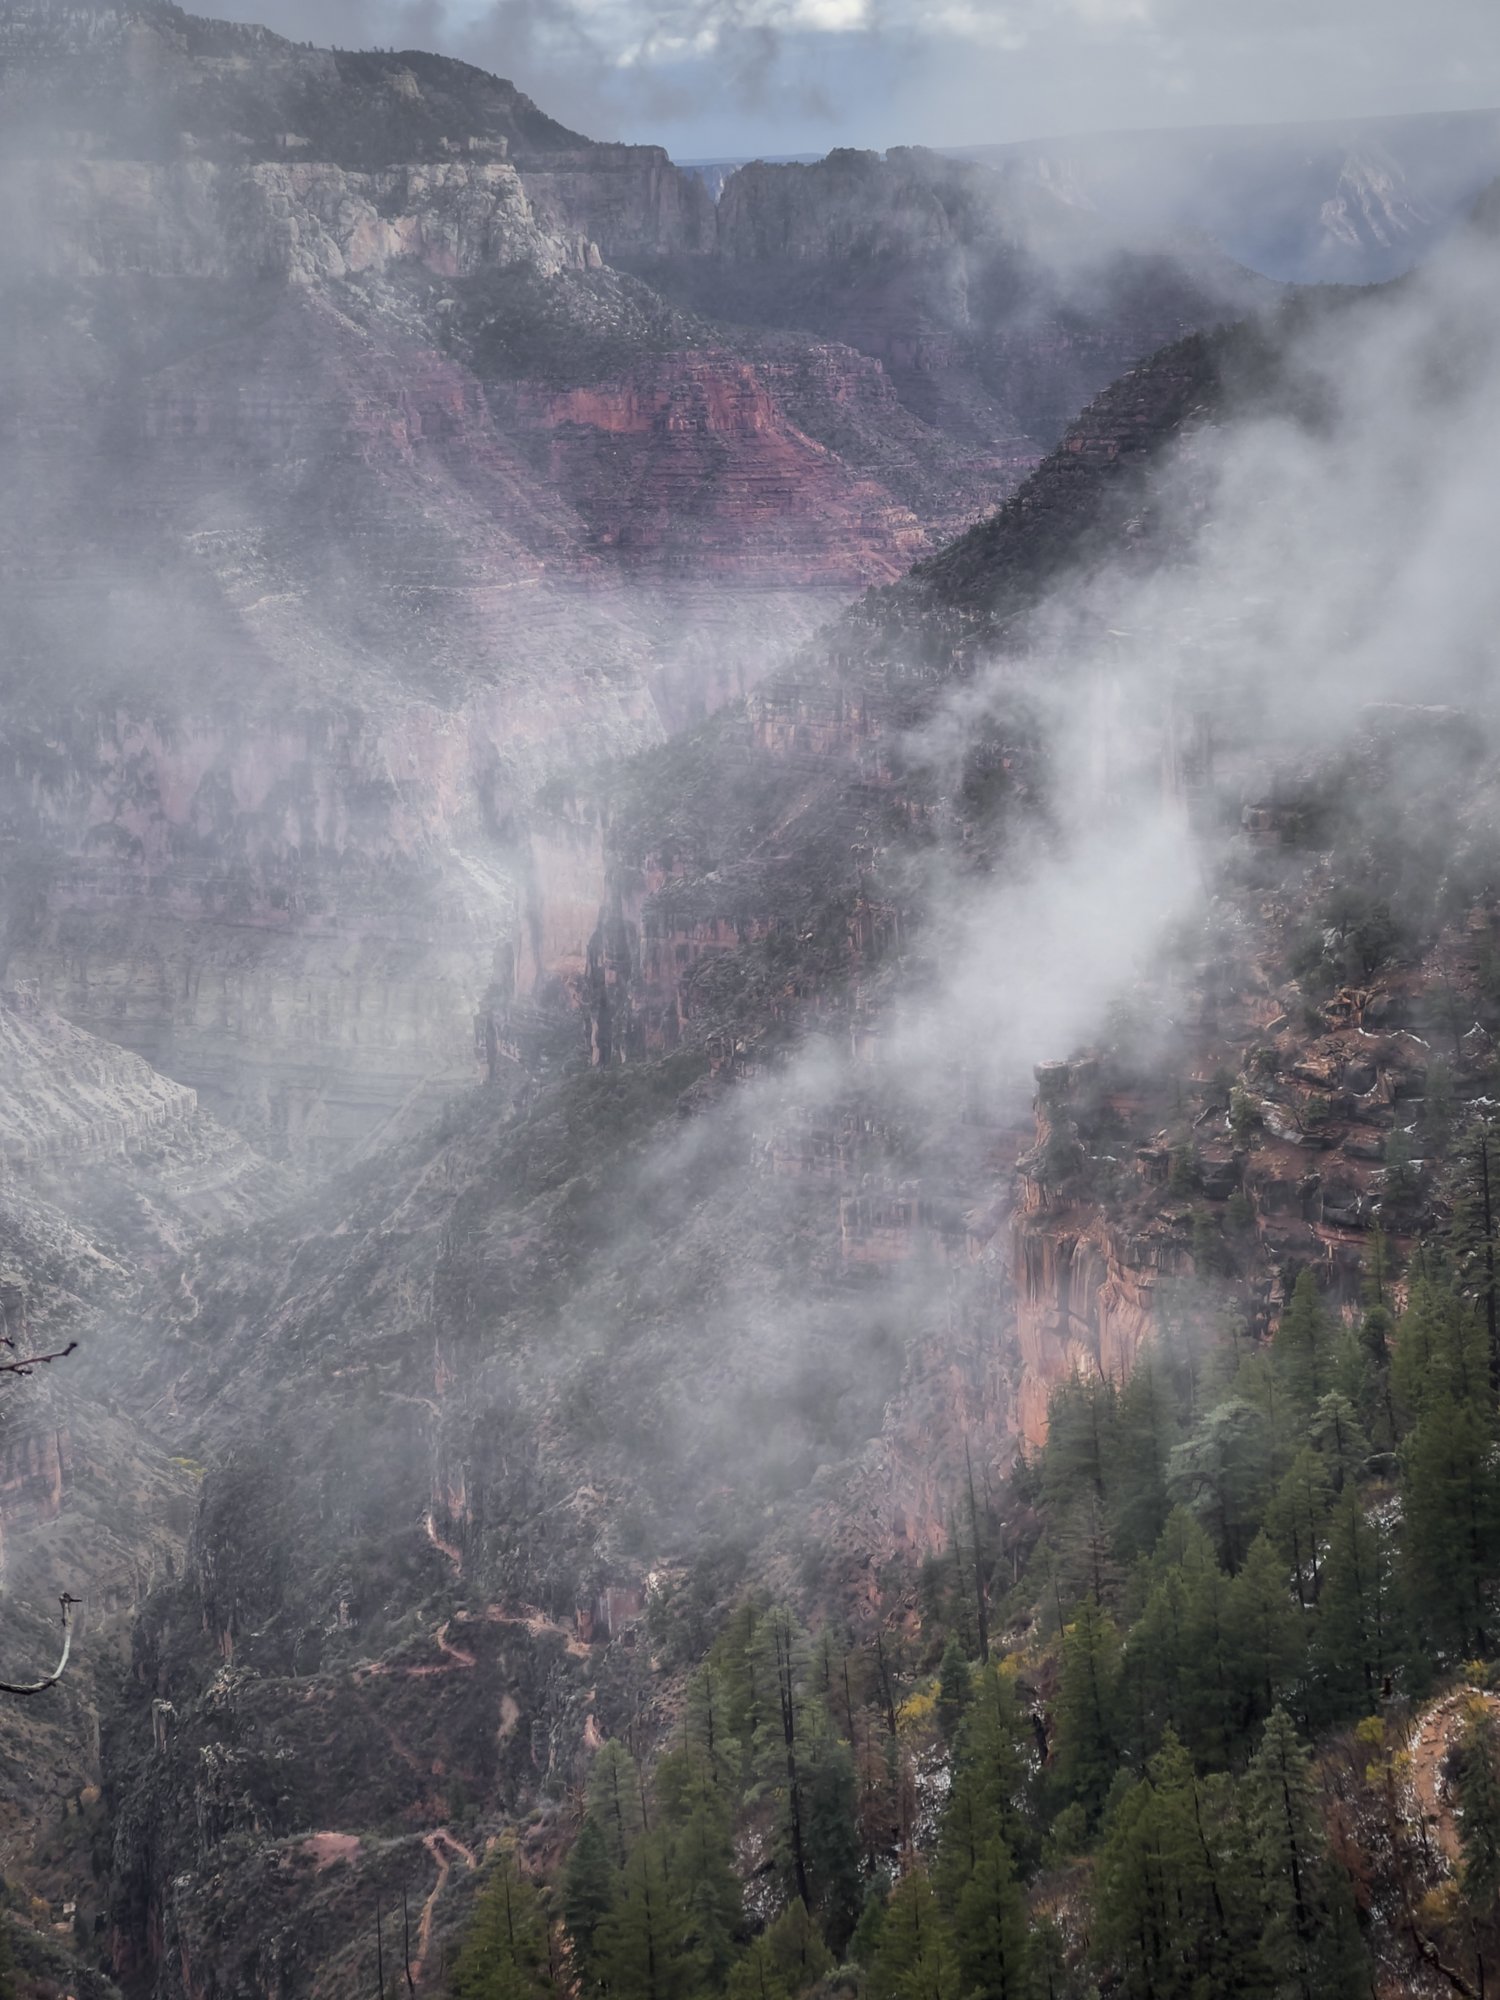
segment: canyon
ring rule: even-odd
[[[328,1160],[474,1077],[473,1022],[498,964],[518,960],[528,925],[553,928],[543,794],[555,777],[639,749],[749,688],[860,588],[889,581],[1016,484],[1088,392],[1167,336],[1244,304],[1244,276],[1114,249],[1074,302],[1045,249],[1004,253],[1030,332],[975,300],[960,330],[913,318],[914,236],[895,241],[886,305],[844,295],[788,325],[746,323],[737,286],[780,287],[781,257],[761,255],[764,173],[718,206],[656,147],[597,146],[553,124],[511,85],[436,58],[333,55],[161,7],[72,7],[8,6],[0,29],[6,317],[0,423],[10,461],[0,531],[7,615],[7,973],[84,1027],[126,1041],[273,1153]],[[988,243],[1031,228],[970,168],[956,197],[927,160],[867,158],[826,186],[794,176],[775,198],[815,245],[852,201],[877,233],[925,187],[920,227],[948,201]],[[971,385],[967,346],[998,341],[1013,381]],[[107,84],[121,61],[133,77],[128,101]]]
[[[1334,753],[1269,743],[1235,710],[1168,706],[1119,719],[1109,671],[1048,666],[1046,622],[1061,601],[1114,639],[1112,595],[1187,563],[1217,441],[1247,411],[1314,434],[1325,415],[1285,357],[1308,324],[1337,342],[1348,299],[1293,300],[1214,250],[1139,240],[976,165],[903,149],[737,172],[717,200],[657,148],[594,144],[552,122],[511,84],[438,57],[321,51],[156,4],[0,3],[0,606],[0,1082],[0,1308],[20,1359],[0,1465],[8,1657],[47,1663],[61,1595],[77,1597],[78,1660],[58,1702],[19,1713],[0,1763],[0,1851],[69,1990],[177,1999],[360,1991],[376,1973],[372,1910],[407,1909],[413,1988],[434,1993],[500,1835],[554,1857],[602,1740],[662,1741],[681,1696],[674,1605],[719,1614],[745,1586],[801,1596],[863,1631],[913,1626],[921,1564],[953,1543],[961,1464],[995,1493],[1045,1438],[1049,1392],[1073,1374],[1119,1382],[1204,1290],[1264,1335],[1302,1267],[1351,1306],[1377,1218],[1409,1241],[1432,1194],[1388,1147],[1447,1033],[1446,1088],[1479,1094],[1493,1056],[1491,781],[1456,710],[1372,705]],[[1129,738],[1172,830],[1214,829],[1207,927],[1129,962],[1119,1020],[1055,1014],[1023,1049],[993,939],[1025,962],[1057,934],[989,895],[1065,856],[1070,814],[1110,826],[1118,801],[1053,753],[1059,713],[1086,743]],[[1375,838],[1349,801],[1400,817],[1433,796],[1452,865],[1434,922],[1350,978],[1327,899]],[[1001,969],[948,1012],[969,960]]]

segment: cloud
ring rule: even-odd
[[[292,36],[350,46],[433,47],[514,77],[548,112],[596,136],[662,140],[684,157],[734,157],[827,144],[830,122],[842,144],[971,143],[1158,124],[1255,122],[1500,103],[1500,10],[1449,0],[1415,11],[1403,0],[1265,0],[1252,8],[1229,0],[655,0],[298,0],[207,0],[205,11],[265,22]]]

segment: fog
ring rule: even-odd
[[[583,5],[574,0],[414,0],[273,0],[255,8],[237,1],[210,10],[232,18],[264,20],[288,34],[350,46],[435,47],[514,76],[541,103],[592,136],[659,140],[684,157],[752,157],[836,143],[978,145],[1083,133],[1465,109],[1500,102],[1500,42],[1491,12],[1478,0],[1450,0],[1417,16],[1397,0],[1375,7],[1339,0],[1276,8],[1210,5],[1204,0],[1070,0],[1070,4],[930,5],[924,0],[677,0],[665,7]]]
[[[1031,1150],[1038,1066],[1098,1053],[1154,1106],[1203,1085],[1198,986],[1255,927],[1318,920],[1323,869],[1381,870],[1392,846],[1500,847],[1484,755],[1499,719],[1500,251],[1488,226],[1461,229],[1415,275],[1377,291],[1288,297],[1231,287],[1221,306],[1266,301],[1249,329],[1215,342],[1223,375],[1142,473],[1120,464],[1097,532],[1002,631],[930,571],[807,632],[836,594],[774,577],[735,578],[727,534],[697,575],[687,540],[650,583],[559,489],[564,450],[599,432],[595,482],[612,495],[636,411],[632,320],[549,431],[504,427],[559,387],[543,370],[481,377],[447,330],[469,294],[438,254],[418,268],[384,191],[252,163],[221,204],[202,160],[148,170],[105,158],[7,219],[3,434],[22,448],[0,478],[0,601],[6,620],[4,1024],[12,1030],[0,1219],[42,1337],[81,1337],[17,1425],[10,1586],[40,1670],[57,1591],[86,1593],[87,1692],[46,1751],[69,1788],[98,1768],[92,1724],[120,1670],[98,1632],[141,1636],[132,1723],[171,1685],[193,1757],[194,1704],[253,1697],[273,1723],[346,1701],[369,1823],[424,1824],[433,1756],[363,1750],[366,1698],[476,1668],[443,1634],[461,1617],[553,1646],[523,1690],[544,1727],[524,1748],[485,1711],[486,1746],[522,1792],[598,1737],[593,1700],[642,1703],[650,1649],[588,1654],[577,1609],[728,1548],[724,1574],[882,1611],[883,1569],[942,1544],[967,1450],[992,1485],[1013,1463],[1023,1395],[1013,1223],[1053,1198]],[[1062,222],[1033,241],[1052,293],[986,328],[1086,347],[1120,243],[1113,226]],[[963,326],[975,265],[892,174],[900,249],[935,274],[922,331]],[[1243,811],[1329,784],[1352,802],[1338,860],[1252,845]],[[723,364],[758,392],[802,365],[880,372],[829,336]],[[1113,462],[1094,415],[1012,518],[1025,522]],[[582,97],[608,83],[596,16],[545,13],[535,33],[578,38]],[[805,698],[816,723],[768,750],[741,691],[764,676],[766,704]],[[545,284],[616,308],[624,292],[550,237]],[[854,204],[824,220],[856,273],[898,241]],[[1415,889],[1424,939],[1461,910],[1444,853]],[[702,35],[783,60],[778,24],[742,9]],[[849,477],[849,536],[900,511],[872,478]],[[524,215],[479,283],[532,283]],[[1086,9],[1104,43],[1184,17]],[[646,431],[664,453],[695,406],[679,381]],[[771,443],[816,472],[833,450],[790,424]],[[977,241],[1007,250],[1014,213],[978,201]],[[1103,1213],[1084,1180],[1057,1198],[1078,1235]],[[158,1825],[194,1810],[131,1765]],[[699,519],[699,487],[666,481],[648,505]],[[1367,797],[1372,732],[1409,752]],[[880,406],[891,451],[918,422],[894,397]],[[392,35],[445,33],[426,12],[378,19]]]

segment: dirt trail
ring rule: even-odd
[[[302,1852],[313,1860],[318,1873],[338,1862],[348,1863],[357,1859],[361,1852],[362,1843],[359,1836],[333,1831],[324,1831],[307,1836],[302,1843]]]
[[[1443,1698],[1418,1719],[1410,1740],[1411,1782],[1417,1809],[1450,1866],[1457,1866],[1461,1856],[1461,1842],[1455,1802],[1450,1796],[1443,1778],[1443,1763],[1461,1735],[1470,1703],[1481,1701],[1500,1714],[1500,1696],[1461,1687]]]
[[[423,1844],[437,1866],[437,1879],[424,1904],[419,1918],[415,1956],[408,1969],[413,1984],[421,1981],[429,1954],[436,1903],[446,1885],[455,1858],[461,1859],[469,1870],[476,1869],[477,1862],[472,1850],[445,1829],[439,1829],[424,1836]]]
[[[456,1577],[463,1577],[463,1556],[461,1550],[441,1536],[438,1530],[433,1512],[429,1510],[425,1517],[425,1528],[429,1541],[452,1563]]]
[[[451,1620],[444,1620],[435,1633],[435,1642],[439,1650],[460,1669],[474,1669],[478,1664],[476,1655],[450,1641],[448,1636]],[[434,1671],[443,1671],[439,1668]]]
[[[575,1657],[591,1658],[591,1649],[573,1630],[552,1619],[535,1607],[526,1605],[508,1607],[491,1603],[485,1608],[484,1616],[488,1622],[509,1624],[521,1626],[535,1636],[546,1634],[560,1636],[564,1641],[566,1650]]]

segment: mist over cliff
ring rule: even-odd
[[[0,7],[0,594],[1,1306],[17,1358],[76,1349],[16,1380],[0,1483],[9,1643],[43,1659],[65,1593],[80,1664],[15,1726],[0,1801],[7,1872],[61,1908],[79,1991],[187,1997],[358,1991],[400,1946],[410,1990],[446,1992],[475,1908],[496,1880],[557,1885],[606,1741],[669,1755],[738,1626],[778,1602],[824,1639],[820,1771],[888,1736],[843,1897],[788,1868],[752,1756],[721,1831],[741,1844],[735,1953],[805,1902],[835,1953],[851,1953],[858,1898],[925,1875],[951,1770],[933,1733],[939,1657],[988,1666],[992,1605],[1035,1742],[1035,1852],[1016,1846],[1038,1922],[1059,1869],[1112,1824],[1085,1785],[1062,1834],[1066,1652],[1080,1619],[1128,1614],[1158,1578],[1112,1551],[1090,1580],[1043,1448],[1073,1384],[1121,1396],[1142,1367],[1280,1342],[1301,1273],[1352,1328],[1375,1236],[1413,1269],[1453,1221],[1456,1134],[1491,1101],[1500,838],[1491,751],[1500,253],[1488,208],[1397,284],[1286,295],[1212,251],[1077,215],[1008,176],[914,150],[741,171],[716,205],[657,148],[594,145],[505,82],[439,57],[328,52],[175,10],[46,3]],[[1183,1509],[1236,1583],[1253,1539],[1170,1461]],[[1146,1725],[1109,1753],[1132,1784],[1162,1748]],[[584,1933],[550,1905],[543,1925],[580,1981]],[[1442,1653],[1390,1672],[1403,1697],[1457,1668]],[[1064,1938],[1068,1993],[1116,1976]],[[1326,1691],[1314,1666],[1286,1682],[1308,1728]],[[1383,1976],[1399,1963],[1374,1903],[1361,1917]],[[661,1776],[641,1778],[642,1817],[673,1810]],[[1291,1558],[1273,1591],[1314,1615]]]

